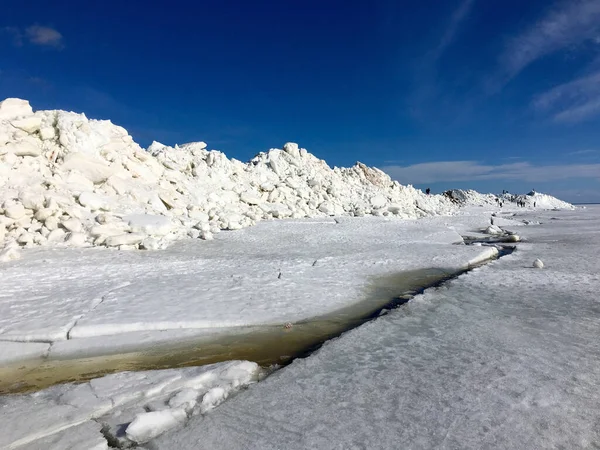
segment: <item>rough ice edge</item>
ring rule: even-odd
[[[185,422],[192,416],[204,414],[221,403],[229,396],[255,382],[262,376],[262,371],[256,363],[245,361],[231,361],[201,367],[135,372],[122,372],[91,380],[87,383],[58,385],[32,394],[4,397],[3,431],[0,435],[0,448],[14,449],[39,441],[47,443],[50,437],[92,421],[102,424],[111,422],[113,415],[118,418],[133,415],[138,424],[130,434],[137,437],[143,434],[145,412],[134,413],[138,410],[173,412],[181,420],[168,424],[162,423],[162,432]],[[199,405],[191,405],[189,398],[193,391]],[[176,401],[182,397],[183,392],[188,399],[189,405]],[[115,440],[124,438],[120,436],[112,436]],[[217,390],[221,395],[215,397]]]

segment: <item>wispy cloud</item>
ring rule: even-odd
[[[17,27],[6,27],[2,28],[3,32],[11,36],[14,45],[18,47],[23,46],[25,42],[35,45],[45,47],[56,49],[60,49],[64,48],[64,39],[61,33],[55,29],[50,27],[37,25],[32,25],[23,30]]]
[[[576,122],[588,119],[600,113],[600,69],[599,71],[557,86],[537,96],[532,103],[533,108],[539,111],[546,112],[550,112],[555,122]]]
[[[522,33],[510,40],[500,58],[503,69],[503,74],[500,85],[509,81],[529,65],[541,58],[563,49],[588,41],[597,39],[600,34],[600,0],[563,0],[553,7],[539,20]]]
[[[581,101],[582,98],[586,98],[591,94],[600,94],[600,70],[590,75],[579,78],[567,83],[562,84],[553,88],[538,96],[534,99],[533,106],[537,109],[547,109],[556,105],[559,101],[574,102]]]
[[[496,165],[482,164],[476,161],[441,161],[417,164],[408,166],[385,166],[380,168],[394,179],[406,184],[418,184],[440,182],[459,181],[504,180],[516,180],[537,182],[563,180],[573,178],[591,178],[600,179],[600,164],[542,165],[534,165],[528,162],[524,162]]]
[[[570,107],[554,115],[554,120],[557,122],[570,123],[581,122],[599,114],[600,112],[600,97],[596,97],[581,104]]]
[[[574,156],[587,155],[591,155],[600,153],[600,150],[592,149],[583,149],[585,150],[580,150],[567,153],[567,155]]]
[[[447,26],[443,34],[437,47],[430,52],[429,56],[430,60],[434,62],[438,60],[449,46],[451,45],[460,29],[460,26],[466,18],[471,10],[475,0],[463,0],[451,16]]]
[[[433,102],[439,104],[448,93],[447,90],[441,88],[438,73],[439,62],[443,55],[456,39],[459,34],[464,23],[473,7],[475,0],[461,0],[454,12],[450,15],[442,34],[436,45],[427,52],[418,60],[413,68],[414,76],[414,87],[408,99],[409,107],[411,115],[415,118],[422,118],[426,116],[431,120],[431,111]]]

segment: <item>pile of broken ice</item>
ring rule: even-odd
[[[499,196],[492,194],[483,194],[473,190],[452,189],[445,192],[443,195],[459,206],[474,205],[498,206],[503,205],[515,207],[521,204],[525,207],[531,208],[556,209],[574,209],[573,205],[549,195],[532,191],[527,194],[516,195],[506,192]]]
[[[0,250],[4,248],[3,258],[8,260],[16,247],[33,245],[98,246],[150,249],[164,248],[171,241],[185,237],[210,239],[215,232],[244,228],[264,219],[345,215],[358,216],[367,215],[415,218],[436,214],[450,214],[457,206],[443,196],[428,196],[411,186],[402,186],[380,170],[358,163],[350,168],[332,168],[294,143],[259,154],[246,164],[227,157],[219,151],[207,151],[205,143],[200,142],[171,147],[155,142],[146,150],[142,149],[123,128],[106,121],[88,120],[85,115],[62,111],[33,111],[28,102],[20,99],[5,99],[0,106]]]
[[[427,195],[411,186],[403,186],[380,170],[358,163],[350,168],[330,168],[327,164],[293,143],[259,154],[247,163],[228,158],[220,151],[207,151],[205,143],[199,142],[170,147],[155,142],[146,150],[142,149],[123,128],[106,121],[88,120],[85,115],[58,110],[34,112],[26,100],[6,99],[0,103],[0,261],[18,257],[17,248],[44,245],[77,247],[88,246],[104,246],[125,249],[157,249],[166,247],[171,241],[188,237],[208,239],[221,230],[236,230],[266,219],[315,217],[339,215],[360,216],[369,215],[408,218],[450,214],[465,203],[447,195]],[[471,191],[459,191],[469,204],[494,204],[496,197]],[[527,196],[529,203],[538,202],[545,207],[564,207],[538,195],[537,199]]]
[[[201,367],[135,372],[122,372],[95,379],[83,384],[69,384],[59,385],[31,394],[4,397],[2,406],[3,422],[9,424],[0,435],[0,449],[24,448],[53,450],[76,449],[106,450],[109,444],[121,448],[128,448],[148,441],[170,429],[184,425],[190,417],[206,413],[243,388],[258,381],[262,371],[257,364],[249,361],[230,361]]]

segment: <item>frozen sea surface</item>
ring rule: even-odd
[[[33,249],[23,254],[23,259],[5,264],[0,268],[0,341],[13,342],[0,355],[5,362],[47,354],[50,359],[85,355],[87,350],[98,355],[103,349],[122,349],[128,351],[204,333],[251,326],[280,325],[306,320],[365,300],[374,279],[383,275],[423,268],[436,268],[449,272],[457,271],[492,255],[491,248],[451,245],[462,242],[460,228],[486,228],[489,218],[479,215],[462,219],[439,217],[417,221],[387,220],[378,218],[263,222],[255,227],[229,233],[222,233],[213,241],[182,241],[165,251],[134,252],[93,249]]]
[[[453,376],[452,352],[462,355],[463,368],[480,367],[472,361],[494,356],[485,345],[496,332],[483,310],[478,315],[463,314],[453,295],[440,296],[443,289],[418,298],[399,310],[332,341],[311,357],[299,360],[249,390],[221,405],[230,395],[255,382],[261,372],[254,362],[234,362],[197,368],[118,373],[77,385],[60,385],[31,394],[1,397],[0,447],[31,449],[94,448],[139,444],[147,448],[379,448],[395,448],[398,430],[419,430],[418,417],[423,416],[445,423],[443,416],[454,408],[450,388],[467,404],[470,393],[461,391],[461,376]],[[274,222],[254,232],[228,234],[213,247],[181,248],[174,252],[148,253],[57,251],[34,252],[4,269],[18,276],[27,289],[44,280],[39,271],[50,277],[54,268],[66,276],[55,279],[61,292],[93,295],[98,282],[112,293],[142,282],[158,284],[162,277],[144,277],[145,270],[167,274],[166,281],[176,282],[181,271],[197,259],[213,259],[221,271],[214,272],[226,281],[230,267],[253,269],[276,258],[273,254],[264,257],[274,236],[281,254],[276,262],[279,272],[301,281],[296,290],[333,293],[341,286],[323,281],[343,276],[348,295],[334,304],[335,308],[350,304],[372,288],[372,279],[402,271],[432,267],[454,272],[490,255],[490,248],[455,245],[463,234],[481,235],[490,217],[475,209],[471,215],[403,222],[382,220],[325,222]],[[117,349],[129,349],[197,335],[207,336],[228,329],[223,327],[155,330],[146,329],[78,337],[70,336],[81,320],[91,317],[105,304],[105,297],[75,321],[66,339],[50,343],[6,341],[5,358],[15,360],[21,345],[29,357],[46,356],[47,365],[52,359]],[[289,306],[288,311],[301,317],[313,317],[333,309],[324,296],[317,300]],[[525,226],[533,218],[507,215],[495,221],[509,228],[523,227],[523,234],[544,238],[543,227]],[[310,285],[310,278],[294,278],[296,271],[317,255],[310,267],[325,259],[325,278],[314,271],[315,282],[328,288]],[[474,350],[454,345],[448,321],[458,324],[461,338],[479,346]],[[414,399],[420,393],[435,401],[437,395],[447,395],[443,408]],[[22,322],[13,315],[15,325],[5,321],[5,330],[17,330],[37,317],[32,313]],[[476,296],[486,292],[487,281],[473,285],[470,303],[477,304]],[[277,298],[275,288],[268,297],[253,297],[258,309]],[[143,291],[146,301],[157,307],[168,299],[167,294],[154,298]],[[191,282],[173,286],[203,294],[202,288]],[[405,343],[429,349],[418,358]],[[554,263],[538,254],[548,266],[538,276],[550,274]],[[538,247],[539,242],[521,244],[528,252]],[[105,269],[110,275],[105,281],[95,273]],[[127,301],[119,305],[123,314],[130,314]],[[426,371],[435,358],[438,362],[432,375]],[[498,368],[492,364],[481,369],[485,374]],[[54,311],[37,310],[51,320]],[[439,345],[444,333],[448,334],[449,342]],[[250,285],[236,295],[252,293]],[[220,304],[214,304],[215,314],[222,314]],[[303,325],[295,326],[288,335],[293,336]],[[199,294],[200,307],[210,310]],[[209,249],[199,258],[198,248]],[[228,293],[237,293],[224,281]],[[420,385],[420,375],[430,380]],[[170,429],[171,435],[155,438]],[[134,354],[118,354],[126,360]],[[280,269],[287,261],[291,270]],[[10,311],[10,302],[4,302],[5,310]],[[525,273],[535,270],[518,266]],[[468,378],[477,386],[477,376]],[[28,298],[32,306],[38,297]],[[151,310],[145,320],[153,320]],[[560,222],[546,218],[551,225]],[[190,295],[189,308],[195,308]],[[397,388],[404,392],[401,401]]]
[[[515,218],[543,224],[527,226],[523,233],[527,241],[520,244],[518,251],[426,293],[393,312],[329,342],[308,358],[298,360],[202,418],[191,420],[185,428],[156,439],[152,449],[399,449],[471,449],[600,448],[600,408],[600,345],[597,337],[600,326],[600,207],[568,212],[521,212]],[[544,269],[531,268],[536,257],[545,263]]]

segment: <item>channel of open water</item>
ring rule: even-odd
[[[20,362],[0,368],[0,394],[29,392],[42,389],[58,383],[81,382],[111,373],[123,371],[160,369],[196,366],[231,360],[251,360],[266,368],[289,364],[293,359],[306,356],[318,349],[323,343],[408,302],[411,298],[429,288],[436,287],[476,267],[476,266],[457,271],[450,271],[440,268],[432,268],[402,272],[372,279],[363,301],[321,316],[295,323],[289,328],[283,324],[275,326],[247,327],[233,328],[230,333],[184,340],[137,350],[132,352],[73,359],[39,359]],[[498,258],[514,251],[514,246],[501,246]]]

